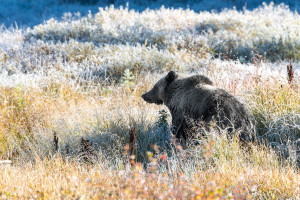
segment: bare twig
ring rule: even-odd
[[[292,62],[291,60],[289,65],[287,65],[288,80],[288,82],[290,85],[291,87],[293,84],[294,72]]]
[[[58,139],[57,134],[58,133],[54,132],[53,142],[54,146],[54,152],[57,152],[58,150]]]
[[[130,132],[130,155],[133,155],[135,147],[136,141],[136,128],[133,126],[132,125]]]
[[[136,128],[133,126],[132,125],[130,132],[129,131],[130,139],[129,143],[130,145],[130,155],[129,160],[132,165],[134,162],[135,157],[134,154],[135,147],[136,141]]]

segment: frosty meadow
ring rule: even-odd
[[[227,199],[299,199],[300,193],[300,93],[300,36],[300,18],[298,13],[284,5],[264,4],[253,10],[228,9],[219,12],[195,11],[188,9],[172,8],[147,9],[139,12],[128,8],[101,7],[95,12],[84,15],[67,13],[61,18],[53,18],[31,27],[1,27],[0,34],[0,160],[11,160],[12,164],[0,165],[0,199],[77,199],[207,199],[212,198]],[[253,145],[250,149],[244,149],[237,138],[227,138],[224,129],[219,134],[212,130],[203,136],[196,146],[190,144],[183,148],[170,133],[171,115],[165,106],[146,103],[140,96],[146,92],[171,70],[188,77],[199,74],[209,77],[216,87],[223,89],[231,94],[249,110],[260,145]]]

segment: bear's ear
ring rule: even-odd
[[[178,74],[176,72],[172,71],[171,71],[167,74],[166,79],[166,81],[169,83],[173,82],[178,76]]]

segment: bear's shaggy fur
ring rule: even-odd
[[[189,130],[188,119],[196,120],[204,123],[208,129],[210,123],[215,120],[217,125],[222,128],[227,128],[229,132],[233,132],[233,130],[240,131],[240,139],[245,142],[252,141],[254,140],[254,132],[250,117],[246,108],[239,100],[224,90],[213,86],[213,82],[205,76],[201,75],[196,75],[185,78],[180,76],[173,71],[169,71],[168,75],[159,80],[150,91],[142,95],[142,97],[147,103],[164,104],[170,109],[172,117],[172,131],[178,139],[182,137],[185,139],[189,138]]]

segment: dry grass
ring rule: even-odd
[[[0,165],[0,199],[219,199],[300,199],[300,174],[299,170],[300,156],[300,113],[299,42],[296,36],[299,16],[286,8],[267,5],[258,10],[241,12],[230,10],[219,13],[197,13],[187,10],[160,9],[156,11],[148,10],[141,13],[125,9],[106,8],[95,15],[74,18],[66,14],[62,21],[50,20],[29,30],[0,30],[0,92],[0,160],[12,159],[13,165]],[[239,98],[252,112],[260,144],[242,148],[235,139],[227,139],[225,133],[217,134],[212,131],[198,141],[198,146],[187,145],[183,148],[170,135],[170,116],[166,107],[148,104],[140,97],[167,71],[172,69],[188,75],[201,74],[209,76],[216,86],[227,90]],[[293,69],[287,70],[287,58],[293,58]],[[285,23],[278,24],[278,19]],[[229,58],[239,59],[234,61]]]
[[[152,159],[149,165],[152,169],[145,170],[138,162],[130,171],[130,164],[126,164],[118,170],[112,170],[109,166],[109,161],[103,159],[94,166],[86,165],[73,160],[66,160],[60,156],[50,158],[36,159],[35,163],[24,163],[9,167],[2,167],[0,174],[0,193],[2,198],[10,198],[17,199],[21,198],[46,199],[68,198],[99,199],[215,199],[213,198],[243,199],[264,198],[262,199],[292,198],[296,199],[300,194],[299,171],[295,170],[293,166],[286,164],[280,164],[277,157],[274,153],[264,149],[255,148],[250,152],[246,152],[238,147],[237,143],[233,142],[227,142],[219,138],[206,141],[201,148],[207,149],[203,152],[207,168],[200,167],[196,170],[188,169],[190,166],[182,164],[174,171],[159,172],[158,168],[162,168],[167,162],[171,163],[173,158],[163,157]],[[178,159],[186,160],[190,160],[189,156],[200,156],[200,149],[195,149],[192,153],[184,150],[179,150]],[[182,172],[179,167],[185,167]]]
[[[51,199],[62,198],[105,199],[199,199],[220,198],[247,199],[258,198],[268,199],[285,198],[298,198],[300,194],[300,174],[295,159],[284,159],[278,155],[278,150],[253,146],[251,150],[246,151],[239,147],[237,141],[229,141],[222,136],[216,136],[211,132],[209,137],[200,141],[200,145],[183,150],[175,144],[166,145],[165,140],[168,136],[168,132],[164,132],[156,122],[159,117],[158,111],[161,107],[147,104],[140,98],[141,94],[152,86],[155,81],[161,75],[149,75],[140,77],[130,84],[102,85],[103,88],[90,86],[84,90],[79,90],[66,84],[56,85],[51,84],[46,88],[1,88],[3,100],[1,106],[2,117],[0,121],[2,127],[1,131],[2,137],[6,138],[6,146],[2,144],[2,158],[9,156],[16,162],[13,166],[1,166],[0,179],[0,192],[1,198],[16,198]],[[278,85],[269,85],[269,80],[255,85],[255,80],[251,79],[253,84],[246,84],[253,92],[247,100],[256,120],[264,124],[270,123],[275,120],[288,114],[295,118],[288,122],[285,116],[286,129],[281,136],[299,134],[299,129],[291,127],[292,123],[299,123],[299,91],[289,87],[288,83],[282,82]],[[97,161],[92,165],[82,163],[78,158],[81,136],[90,139],[98,153]],[[134,153],[134,161],[129,164],[129,155],[123,152],[129,140],[129,131],[133,125],[136,129],[136,149]],[[53,150],[53,134],[52,130],[56,131],[59,139],[58,152],[54,154]],[[237,84],[230,89],[235,90],[237,94],[241,94],[242,89],[237,87],[242,80],[238,79],[233,79]],[[272,130],[265,127],[261,138],[267,138]],[[279,125],[273,132],[282,130]],[[218,76],[212,76],[214,80],[218,82]],[[66,147],[70,148],[70,153],[66,153]],[[24,139],[17,136],[21,132]],[[278,141],[280,145],[286,144]]]

